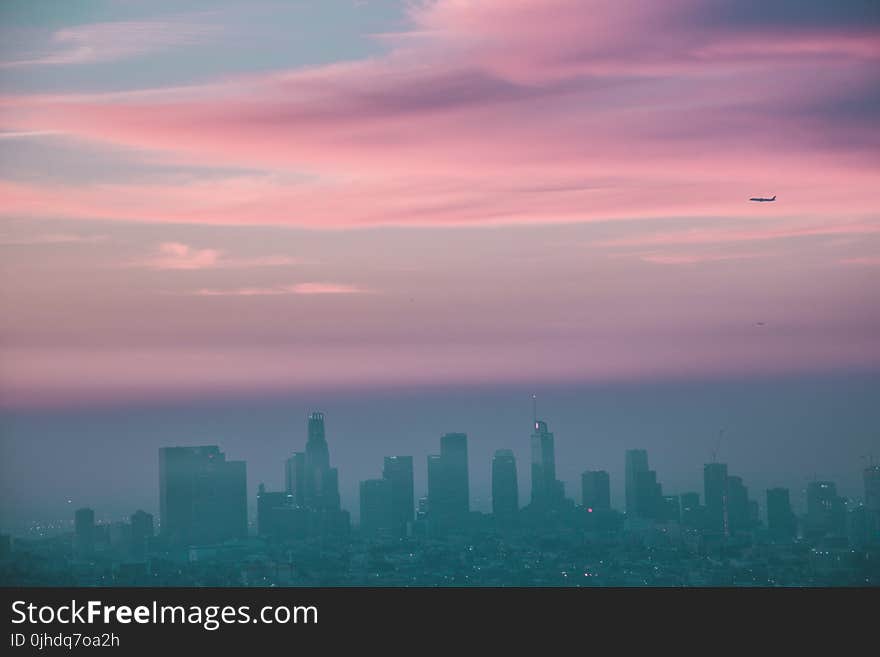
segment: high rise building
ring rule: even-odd
[[[469,495],[467,437],[465,433],[448,433],[441,437],[441,455],[428,455],[428,492],[430,517],[435,529],[442,532],[454,527],[459,527],[466,522],[469,511]]]
[[[414,518],[415,508],[414,487],[413,456],[389,456],[384,458],[383,478],[389,482],[391,487],[391,511],[393,523],[392,529],[395,536],[406,536],[409,528]]]
[[[159,449],[160,507],[161,533],[173,544],[180,545],[207,544],[247,536],[247,504],[246,465],[244,461],[228,461],[216,445],[193,447],[168,447]]]
[[[152,514],[147,513],[142,510],[138,510],[130,516],[131,536],[131,548],[132,556],[136,559],[141,559],[148,553],[154,533],[154,523]]]
[[[728,481],[727,464],[714,462],[704,465],[704,497],[705,501],[707,529],[729,535],[728,504]]]
[[[647,452],[642,449],[632,449],[625,452],[625,509],[628,516],[636,515],[636,511],[638,503],[637,487],[637,483],[640,473],[648,471],[648,461]]]
[[[393,511],[393,485],[390,479],[373,479],[360,482],[360,526],[363,534],[373,536],[390,536],[394,530],[395,521]]]
[[[74,520],[74,552],[77,558],[87,558],[94,552],[96,536],[95,514],[91,508],[81,508],[75,511]]]
[[[789,490],[785,488],[779,488],[768,489],[766,493],[767,517],[767,527],[771,535],[781,538],[790,538],[795,536],[797,528],[796,517],[791,508]]]
[[[666,519],[666,508],[662,492],[662,486],[657,480],[657,474],[653,469],[635,472],[635,499],[632,513],[627,515],[632,517],[662,521]]]
[[[880,544],[880,465],[871,465],[864,470],[865,526],[866,541],[873,544]]]
[[[519,500],[516,461],[513,452],[508,449],[499,449],[494,454],[492,462],[492,510],[497,526],[508,527],[516,523],[519,509]]]
[[[293,497],[295,504],[305,506],[305,478],[306,456],[305,452],[295,452],[285,463],[285,492]]]
[[[681,514],[680,497],[676,495],[666,495],[662,497],[663,510],[661,519],[667,522],[680,523],[681,519]]]
[[[846,515],[845,500],[837,494],[836,486],[833,482],[825,481],[816,481],[808,484],[807,491],[807,513],[804,533],[815,538],[829,534],[837,536],[846,536]]]
[[[735,534],[749,529],[751,525],[750,518],[750,506],[747,489],[743,482],[742,478],[737,476],[728,476],[727,484],[728,506],[728,515],[729,529],[731,534]]]
[[[325,434],[325,418],[322,412],[312,412],[308,418],[308,436],[305,450],[304,477],[304,488],[303,492],[304,504],[310,508],[336,511],[340,510],[338,484],[338,472],[330,466],[329,449]]]
[[[610,478],[608,472],[602,470],[597,471],[587,471],[583,472],[581,477],[582,491],[582,504],[586,509],[594,511],[606,511],[610,510]]]
[[[695,529],[702,528],[704,520],[703,515],[704,509],[700,504],[698,492],[688,492],[680,495],[680,502],[681,522],[683,526]]]
[[[547,422],[535,419],[534,424],[534,430],[531,436],[531,506],[537,510],[545,510],[559,505],[564,498],[562,482],[557,480],[556,473],[554,435],[548,429]]]

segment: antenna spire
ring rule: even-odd
[[[534,394],[532,395],[533,407],[533,419],[534,423],[537,423],[537,404],[536,395]]]

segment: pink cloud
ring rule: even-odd
[[[291,295],[328,295],[351,294],[364,294],[367,290],[352,285],[322,282],[307,282],[305,283],[267,287],[258,287],[226,289],[200,289],[193,293],[196,296],[268,296]]]
[[[437,2],[414,9],[412,30],[385,37],[391,53],[358,62],[231,78],[189,87],[117,93],[2,98],[3,122],[16,131],[48,130],[136,149],[168,163],[252,167],[266,173],[161,186],[139,184],[74,186],[5,183],[5,212],[26,215],[201,223],[261,223],[333,228],[385,225],[467,225],[477,223],[546,223],[671,216],[765,216],[772,222],[785,215],[824,221],[830,213],[861,217],[874,215],[878,138],[867,121],[837,120],[841,99],[857,98],[875,84],[880,42],[870,31],[810,30],[774,32],[699,27],[692,17],[701,7],[690,1],[663,3],[504,0],[481,3]],[[779,207],[756,209],[741,203],[758,189],[780,193]],[[289,173],[310,173],[308,181],[291,183]]]
[[[222,250],[206,248],[201,250],[179,242],[166,242],[159,245],[154,255],[148,258],[129,262],[126,266],[143,267],[161,270],[193,270],[227,268],[242,268],[290,266],[299,263],[296,259],[282,255],[263,256],[251,258],[230,257]]]

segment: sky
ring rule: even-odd
[[[880,7],[869,0],[667,0],[495,0],[263,2],[6,0],[0,6],[0,405],[8,417],[98,414],[122,408],[169,408],[184,401],[196,408],[251,399],[386,395],[411,389],[528,387],[633,386],[727,380],[802,381],[868,376],[865,403],[875,402],[880,361],[880,121]],[[33,435],[7,422],[2,437],[7,458]],[[855,464],[869,428],[861,424],[861,438],[835,438]],[[774,196],[775,203],[750,203],[750,196]]]

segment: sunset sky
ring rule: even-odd
[[[0,7],[0,405],[9,408],[44,408],[280,391],[444,384],[614,382],[877,370],[880,365],[880,10],[875,2],[672,0],[661,2],[567,0],[239,2],[9,1]],[[750,203],[749,197],[777,194],[776,203]]]

